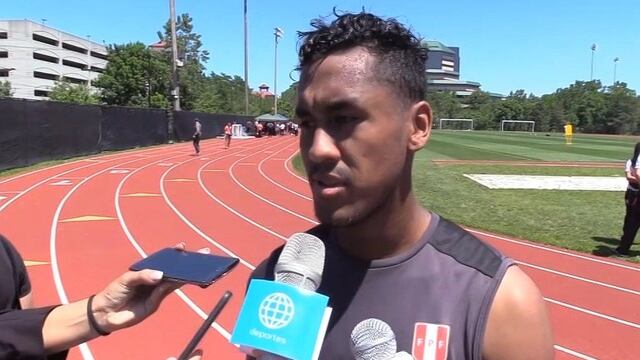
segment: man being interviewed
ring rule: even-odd
[[[321,359],[352,359],[349,341],[352,328],[362,320],[373,317],[387,322],[396,334],[398,350],[412,353],[415,359],[553,359],[553,343],[548,315],[542,297],[535,284],[512,261],[461,228],[422,207],[412,190],[412,163],[415,154],[427,144],[432,126],[432,111],[425,99],[427,52],[417,37],[394,19],[386,20],[365,12],[341,14],[330,25],[318,19],[312,23],[315,30],[303,33],[299,56],[301,73],[296,114],[301,130],[300,149],[312,192],[315,212],[322,225],[308,231],[322,239],[326,247],[325,271],[318,292],[328,296],[333,312],[320,355]],[[272,279],[279,248],[255,270],[252,277]]]

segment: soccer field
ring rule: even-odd
[[[585,135],[575,135],[572,145],[566,145],[562,134],[493,132],[485,131],[445,131],[435,130],[425,150],[420,153],[420,158],[435,159],[485,160],[513,160],[564,161],[617,162],[624,161],[629,157],[633,150],[634,143],[640,139],[629,136]]]
[[[464,174],[554,175],[577,176],[624,176],[623,170],[624,162],[632,153],[637,138],[594,135],[576,135],[572,145],[566,145],[562,134],[537,134],[464,131],[434,131],[426,149],[418,153],[414,165],[414,182],[416,194],[425,206],[442,215],[463,225],[604,256],[611,255],[609,249],[615,246],[621,233],[624,212],[623,191],[503,190],[489,189],[465,177]],[[632,255],[640,255],[640,245],[632,248]]]

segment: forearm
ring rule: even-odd
[[[55,308],[48,316],[45,321],[42,330],[44,345],[45,349],[48,354],[53,354],[80,344],[90,340],[99,336],[97,332],[91,328],[87,315],[87,298],[77,302]]]

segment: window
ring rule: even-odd
[[[55,81],[59,80],[59,76],[54,74],[44,73],[45,72],[34,71],[34,73],[33,74],[35,78],[45,79],[49,80],[53,80]]]
[[[94,72],[100,73],[104,73],[105,69],[93,66],[91,66],[91,71]]]
[[[8,77],[9,75],[9,70],[1,69],[0,70],[0,77]]]
[[[101,59],[106,60],[108,60],[108,56],[104,54],[99,53],[94,51],[92,51],[90,52],[91,56]]]
[[[6,51],[0,50],[0,58],[8,58],[8,51]]]
[[[87,54],[87,50],[83,48],[69,43],[63,42],[62,44],[62,48],[72,51],[84,54]]]
[[[76,84],[86,85],[87,83],[87,81],[86,80],[70,77],[65,76],[64,78],[63,76],[63,80],[71,83]]]
[[[33,34],[32,37],[33,40],[51,45],[56,46],[58,46],[59,42],[57,40],[53,39],[37,34]]]
[[[85,69],[87,68],[87,65],[69,60],[64,59],[62,62],[63,65],[72,67],[84,70]]]
[[[34,90],[34,96],[41,97],[47,97],[49,96],[49,92],[44,90]]]
[[[52,56],[34,52],[33,54],[33,58],[39,60],[57,64],[59,63],[59,59],[55,57]]]
[[[7,39],[8,37],[8,33],[6,32],[4,32],[0,31],[0,39]]]

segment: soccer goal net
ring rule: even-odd
[[[440,124],[439,129],[446,130],[474,130],[474,119],[440,119]]]
[[[535,121],[515,120],[501,120],[501,126],[500,131],[511,131],[528,132],[533,133],[535,130]]]

